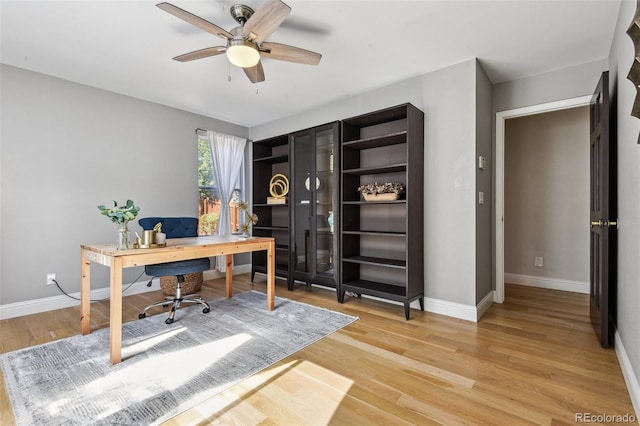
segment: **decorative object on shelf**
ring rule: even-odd
[[[632,108],[631,115],[640,119],[640,92],[640,67],[640,0],[636,8],[636,13],[630,26],[626,32],[633,42],[635,53],[633,62],[627,77],[634,85],[636,90],[636,94]],[[640,145],[640,134],[638,137],[638,142]]]
[[[100,210],[101,214],[107,216],[111,221],[117,225],[118,229],[118,237],[116,249],[119,250],[125,250],[129,249],[129,237],[128,222],[136,217],[140,209],[136,206],[132,200],[127,200],[125,205],[119,207],[117,203],[114,199],[112,208],[108,208],[103,205],[96,207]]]
[[[387,201],[398,200],[404,192],[404,185],[401,183],[393,183],[389,182],[381,184],[376,182],[359,186],[358,190],[366,201]]]
[[[399,194],[393,193],[384,193],[380,194],[362,194],[365,201],[391,201],[398,200],[399,198]]]
[[[310,190],[310,177],[307,177],[305,181],[305,188],[308,190]],[[315,179],[315,185],[316,190],[319,189],[320,185],[320,180],[317,176]]]
[[[271,195],[271,197],[267,197],[267,204],[287,204],[287,195],[289,191],[289,182],[287,177],[283,174],[275,174],[271,179],[269,185],[269,192]]]
[[[330,230],[331,233],[335,232],[334,231],[334,220],[333,211],[329,211],[328,219],[327,220]]]
[[[258,216],[254,213],[249,212],[249,205],[243,201],[238,204],[239,209],[245,212],[246,218],[245,222],[241,225],[240,229],[245,237],[249,238],[250,234],[250,227],[258,223]]]

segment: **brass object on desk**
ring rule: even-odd
[[[157,248],[166,247],[166,243],[159,244],[155,244],[155,243],[144,245],[146,244],[140,244],[136,242],[133,246],[134,249],[144,249]]]
[[[136,238],[136,241],[133,245],[134,249],[144,249],[153,248],[166,247],[166,239],[161,243],[157,241],[158,232],[154,230],[144,230],[141,237]]]

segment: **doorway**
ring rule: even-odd
[[[584,106],[588,106],[592,96],[585,96],[570,99],[521,108],[498,112],[496,115],[496,146],[495,169],[495,242],[496,252],[495,269],[496,285],[494,301],[498,303],[503,303],[505,295],[504,289],[505,277],[505,226],[504,222],[505,202],[505,134],[506,120],[508,119]]]

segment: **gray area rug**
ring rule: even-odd
[[[0,362],[9,396],[18,425],[138,425],[157,424],[275,363],[356,320],[351,316],[278,297],[273,312],[266,311],[266,295],[254,290],[211,302],[211,313],[203,314],[198,306],[178,310],[174,324],[165,325],[165,313],[126,323],[123,327],[123,362],[112,366],[109,361],[109,329],[101,329],[84,336],[80,335],[0,355]]]

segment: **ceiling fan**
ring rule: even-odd
[[[318,53],[289,45],[264,41],[268,36],[278,28],[291,11],[291,8],[280,0],[268,0],[262,6],[255,11],[250,7],[239,4],[233,5],[230,9],[230,14],[239,25],[231,30],[227,31],[204,19],[169,3],[164,2],[156,5],[161,9],[201,29],[226,40],[226,46],[218,46],[210,47],[177,56],[172,59],[185,62],[217,55],[225,53],[232,64],[242,68],[249,79],[254,84],[265,80],[264,71],[260,58],[263,57],[297,63],[313,65],[317,65],[323,55]]]

